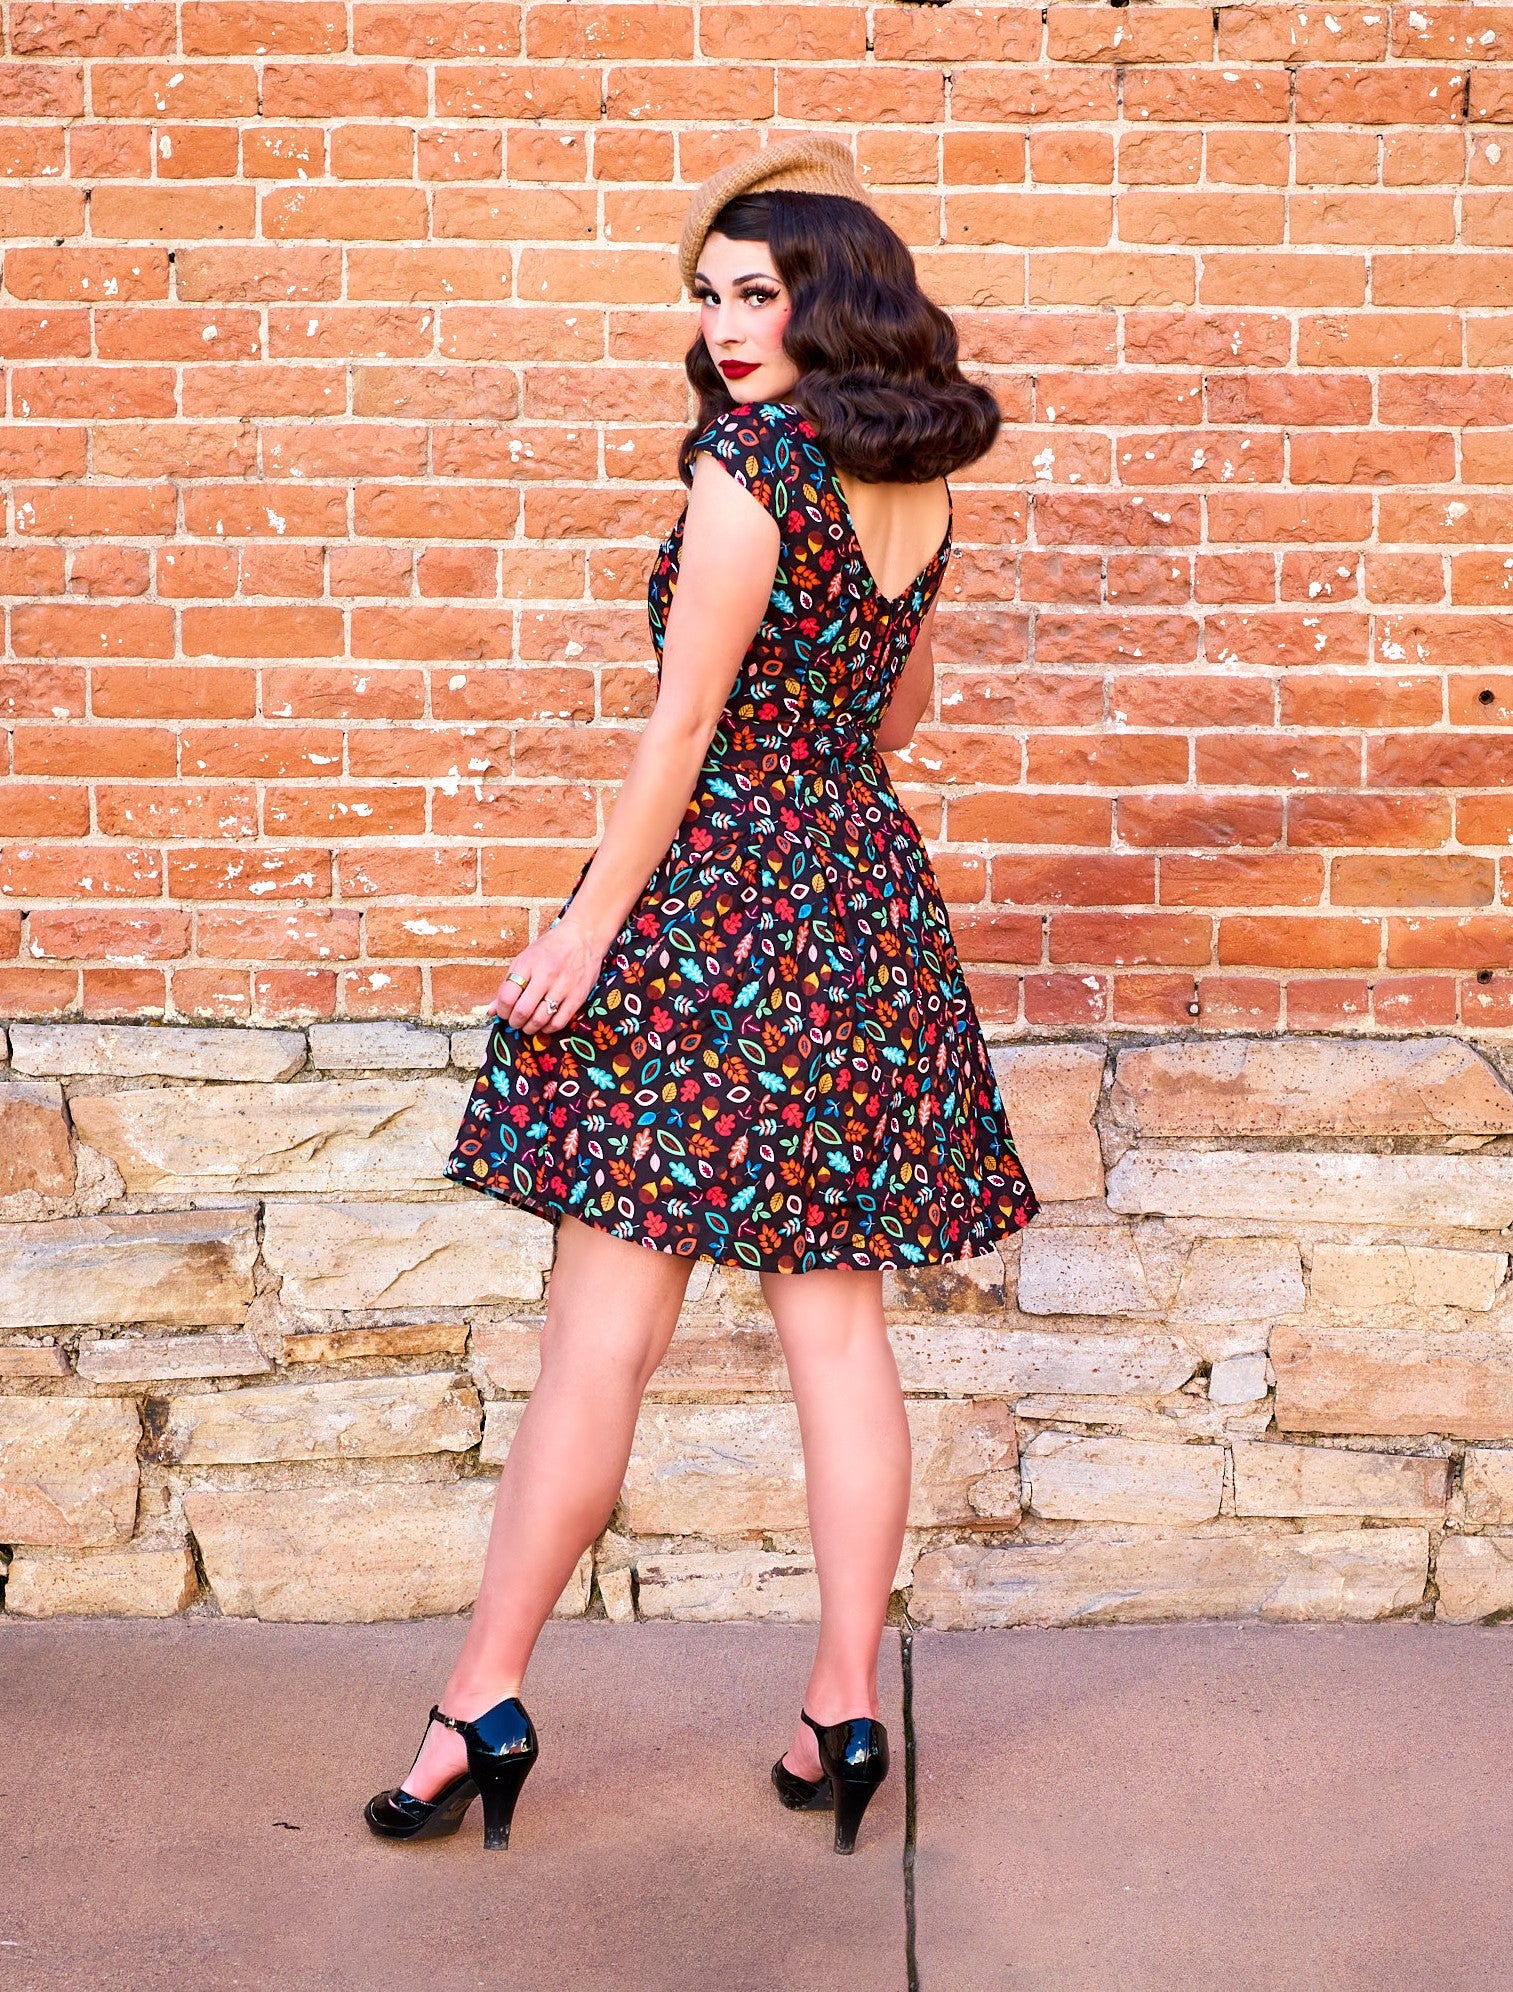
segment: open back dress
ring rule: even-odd
[[[927,1265],[970,1257],[1030,1222],[1039,1205],[1017,1153],[931,862],[874,744],[878,727],[949,560],[952,531],[902,594],[884,597],[867,567],[836,472],[812,425],[787,403],[742,403],[713,418],[696,440],[777,519],[782,544],[767,611],[745,655],[676,835],[605,954],[594,988],[560,1031],[528,1033],[496,1018],[444,1175],[550,1219],[564,1214],[647,1247],[775,1272]],[[686,507],[657,551],[647,603],[658,668],[678,569]]]

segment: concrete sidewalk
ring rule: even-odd
[[[912,1960],[922,1992],[1107,1988],[1107,1992],[1353,1992],[1433,1982],[1448,1992],[1510,1985],[1508,1766],[1513,1760],[1513,1639],[1498,1631],[1409,1625],[1302,1628],[1239,1626],[912,1636],[912,1736],[903,1730],[900,1638],[888,1635],[884,1673],[895,1773],[869,1811],[854,1858],[832,1855],[827,1817],[784,1812],[766,1775],[791,1725],[813,1637],[810,1627],[560,1624],[547,1627],[526,1695],[544,1744],[506,1853],[484,1857],[476,1808],[455,1840],[408,1848],[375,1842],[359,1817],[368,1793],[403,1776],[460,1634],[457,1622],[304,1628],[217,1620],[0,1622],[6,1746],[0,1769],[6,1885],[0,1899],[0,1992],[223,1992],[223,1988],[672,1992],[907,1992]],[[906,1847],[906,1757],[918,1802]]]

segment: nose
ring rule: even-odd
[[[713,335],[713,343],[722,346],[739,342],[740,332],[732,326],[733,300],[722,298],[715,308]]]

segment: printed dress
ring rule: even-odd
[[[565,1213],[628,1240],[683,1255],[781,1272],[939,1263],[969,1257],[1030,1222],[1039,1204],[1020,1162],[921,833],[900,802],[873,741],[897,679],[946,569],[952,533],[901,596],[884,597],[867,569],[835,471],[812,426],[786,403],[743,403],[713,419],[697,439],[779,522],[782,546],[766,615],[746,653],[676,836],[607,951],[593,989],[561,1031],[527,1033],[496,1019],[444,1175],[549,1218]],[[677,573],[685,513],[662,542],[649,582],[649,614],[658,667]]]

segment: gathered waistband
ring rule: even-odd
[[[822,769],[877,767],[880,755],[875,743],[859,736],[842,735],[826,730],[771,736],[751,744],[712,746],[709,758],[712,765],[723,766],[732,764],[799,771],[811,766]]]

